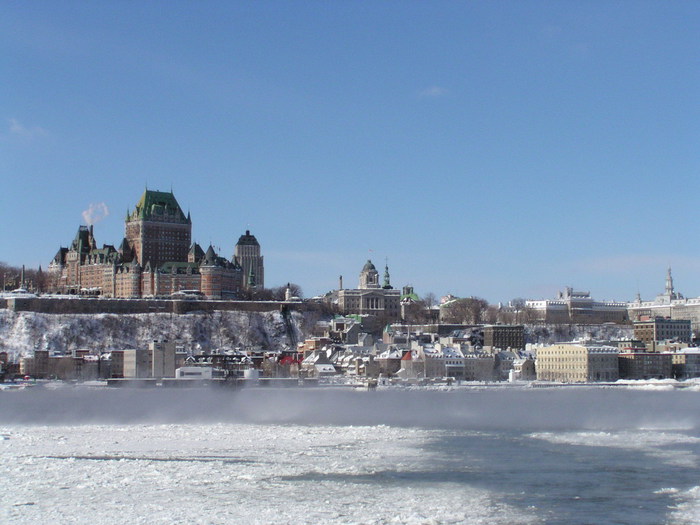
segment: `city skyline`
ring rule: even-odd
[[[495,303],[516,297],[551,298],[566,286],[590,291],[596,299],[632,300],[638,291],[645,300],[663,292],[666,269],[671,265],[677,290],[689,297],[700,296],[700,254],[692,241],[698,225],[692,218],[700,166],[699,33],[700,5],[689,3],[521,3],[237,4],[120,5],[48,4],[37,2],[5,7],[0,26],[0,43],[9,78],[0,89],[0,151],[4,195],[0,218],[6,226],[1,261],[46,269],[59,244],[64,246],[92,213],[98,244],[116,244],[123,236],[123,219],[144,188],[173,192],[193,221],[192,240],[230,257],[240,234],[249,229],[261,242],[268,286],[297,282],[308,297],[337,288],[339,274],[353,288],[367,258],[380,267],[388,260],[394,288],[409,284],[420,294],[479,296]]]

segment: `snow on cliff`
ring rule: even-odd
[[[144,348],[154,339],[165,339],[182,344],[185,350],[212,349],[232,349],[236,347],[260,347],[265,350],[286,350],[290,344],[284,320],[280,312],[251,312],[223,311],[195,313],[180,315],[156,313],[150,314],[66,314],[62,315],[12,311],[0,308],[0,351],[7,351],[11,358],[24,354],[31,355],[33,350],[48,350],[55,354],[69,353],[74,349],[86,349],[104,351],[129,348]],[[304,322],[300,313],[291,313],[292,327],[298,340],[302,339],[300,325]]]
[[[634,330],[632,325],[607,324],[595,325],[557,324],[549,325],[526,325],[525,330],[525,338],[527,343],[552,344],[577,340],[594,340],[598,341],[621,340],[628,340],[633,338]]]

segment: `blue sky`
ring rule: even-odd
[[[700,297],[700,261],[697,212],[700,177],[700,2],[126,2],[62,2],[4,2],[0,19],[0,147],[2,262],[46,267],[60,245],[68,245],[89,206],[105,203],[110,213],[94,225],[98,243],[120,244],[126,210],[134,205],[145,188],[173,191],[182,207],[192,213],[193,239],[230,257],[237,237],[249,228],[262,244],[269,287],[297,281],[308,297],[336,287],[339,274],[353,287],[368,256],[379,266],[388,258],[394,286],[413,285],[417,293],[476,295],[497,303],[514,297],[547,298],[567,285],[590,291],[598,299],[632,300],[638,289],[646,299],[662,291],[666,267],[672,266],[678,291]]]

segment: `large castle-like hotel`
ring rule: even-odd
[[[248,231],[240,237],[231,260],[218,256],[211,244],[206,251],[191,240],[192,221],[189,214],[184,214],[172,192],[160,192],[146,189],[133,211],[127,212],[125,223],[125,236],[118,249],[108,244],[98,249],[93,233],[93,226],[80,226],[75,238],[68,248],[61,247],[49,265],[48,292],[121,298],[168,297],[174,294],[196,294],[211,299],[239,298],[241,291],[264,287],[264,268],[258,240]]]

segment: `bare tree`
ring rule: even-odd
[[[436,296],[433,292],[429,292],[423,297],[423,301],[425,304],[426,308],[431,308],[437,304],[437,301]]]
[[[488,302],[484,299],[476,297],[455,300],[444,307],[445,311],[443,315],[443,320],[448,323],[465,324],[479,324],[483,322],[485,317],[485,313],[488,307]]]
[[[494,305],[488,305],[483,312],[482,321],[487,323],[494,324],[498,322],[499,320],[500,311],[498,307]]]
[[[23,286],[31,291],[43,291],[45,287],[47,278],[45,272],[40,272],[36,269],[29,268],[25,268],[24,275],[24,282],[21,281],[22,273],[22,267],[13,266],[0,261],[0,276],[4,286],[3,291],[13,290]]]
[[[403,309],[404,313],[404,320],[409,323],[414,324],[422,324],[430,321],[430,315],[426,303],[423,299],[418,301],[415,301],[410,304],[404,305]]]
[[[526,305],[526,299],[517,297],[519,298],[513,298],[510,302],[510,306],[515,309],[518,310],[522,310]]]
[[[243,300],[266,301],[281,301],[285,300],[287,287],[289,287],[293,298],[294,297],[303,298],[303,293],[301,288],[298,284],[292,283],[288,283],[288,285],[271,288],[266,288],[244,289],[239,293],[239,297]]]

